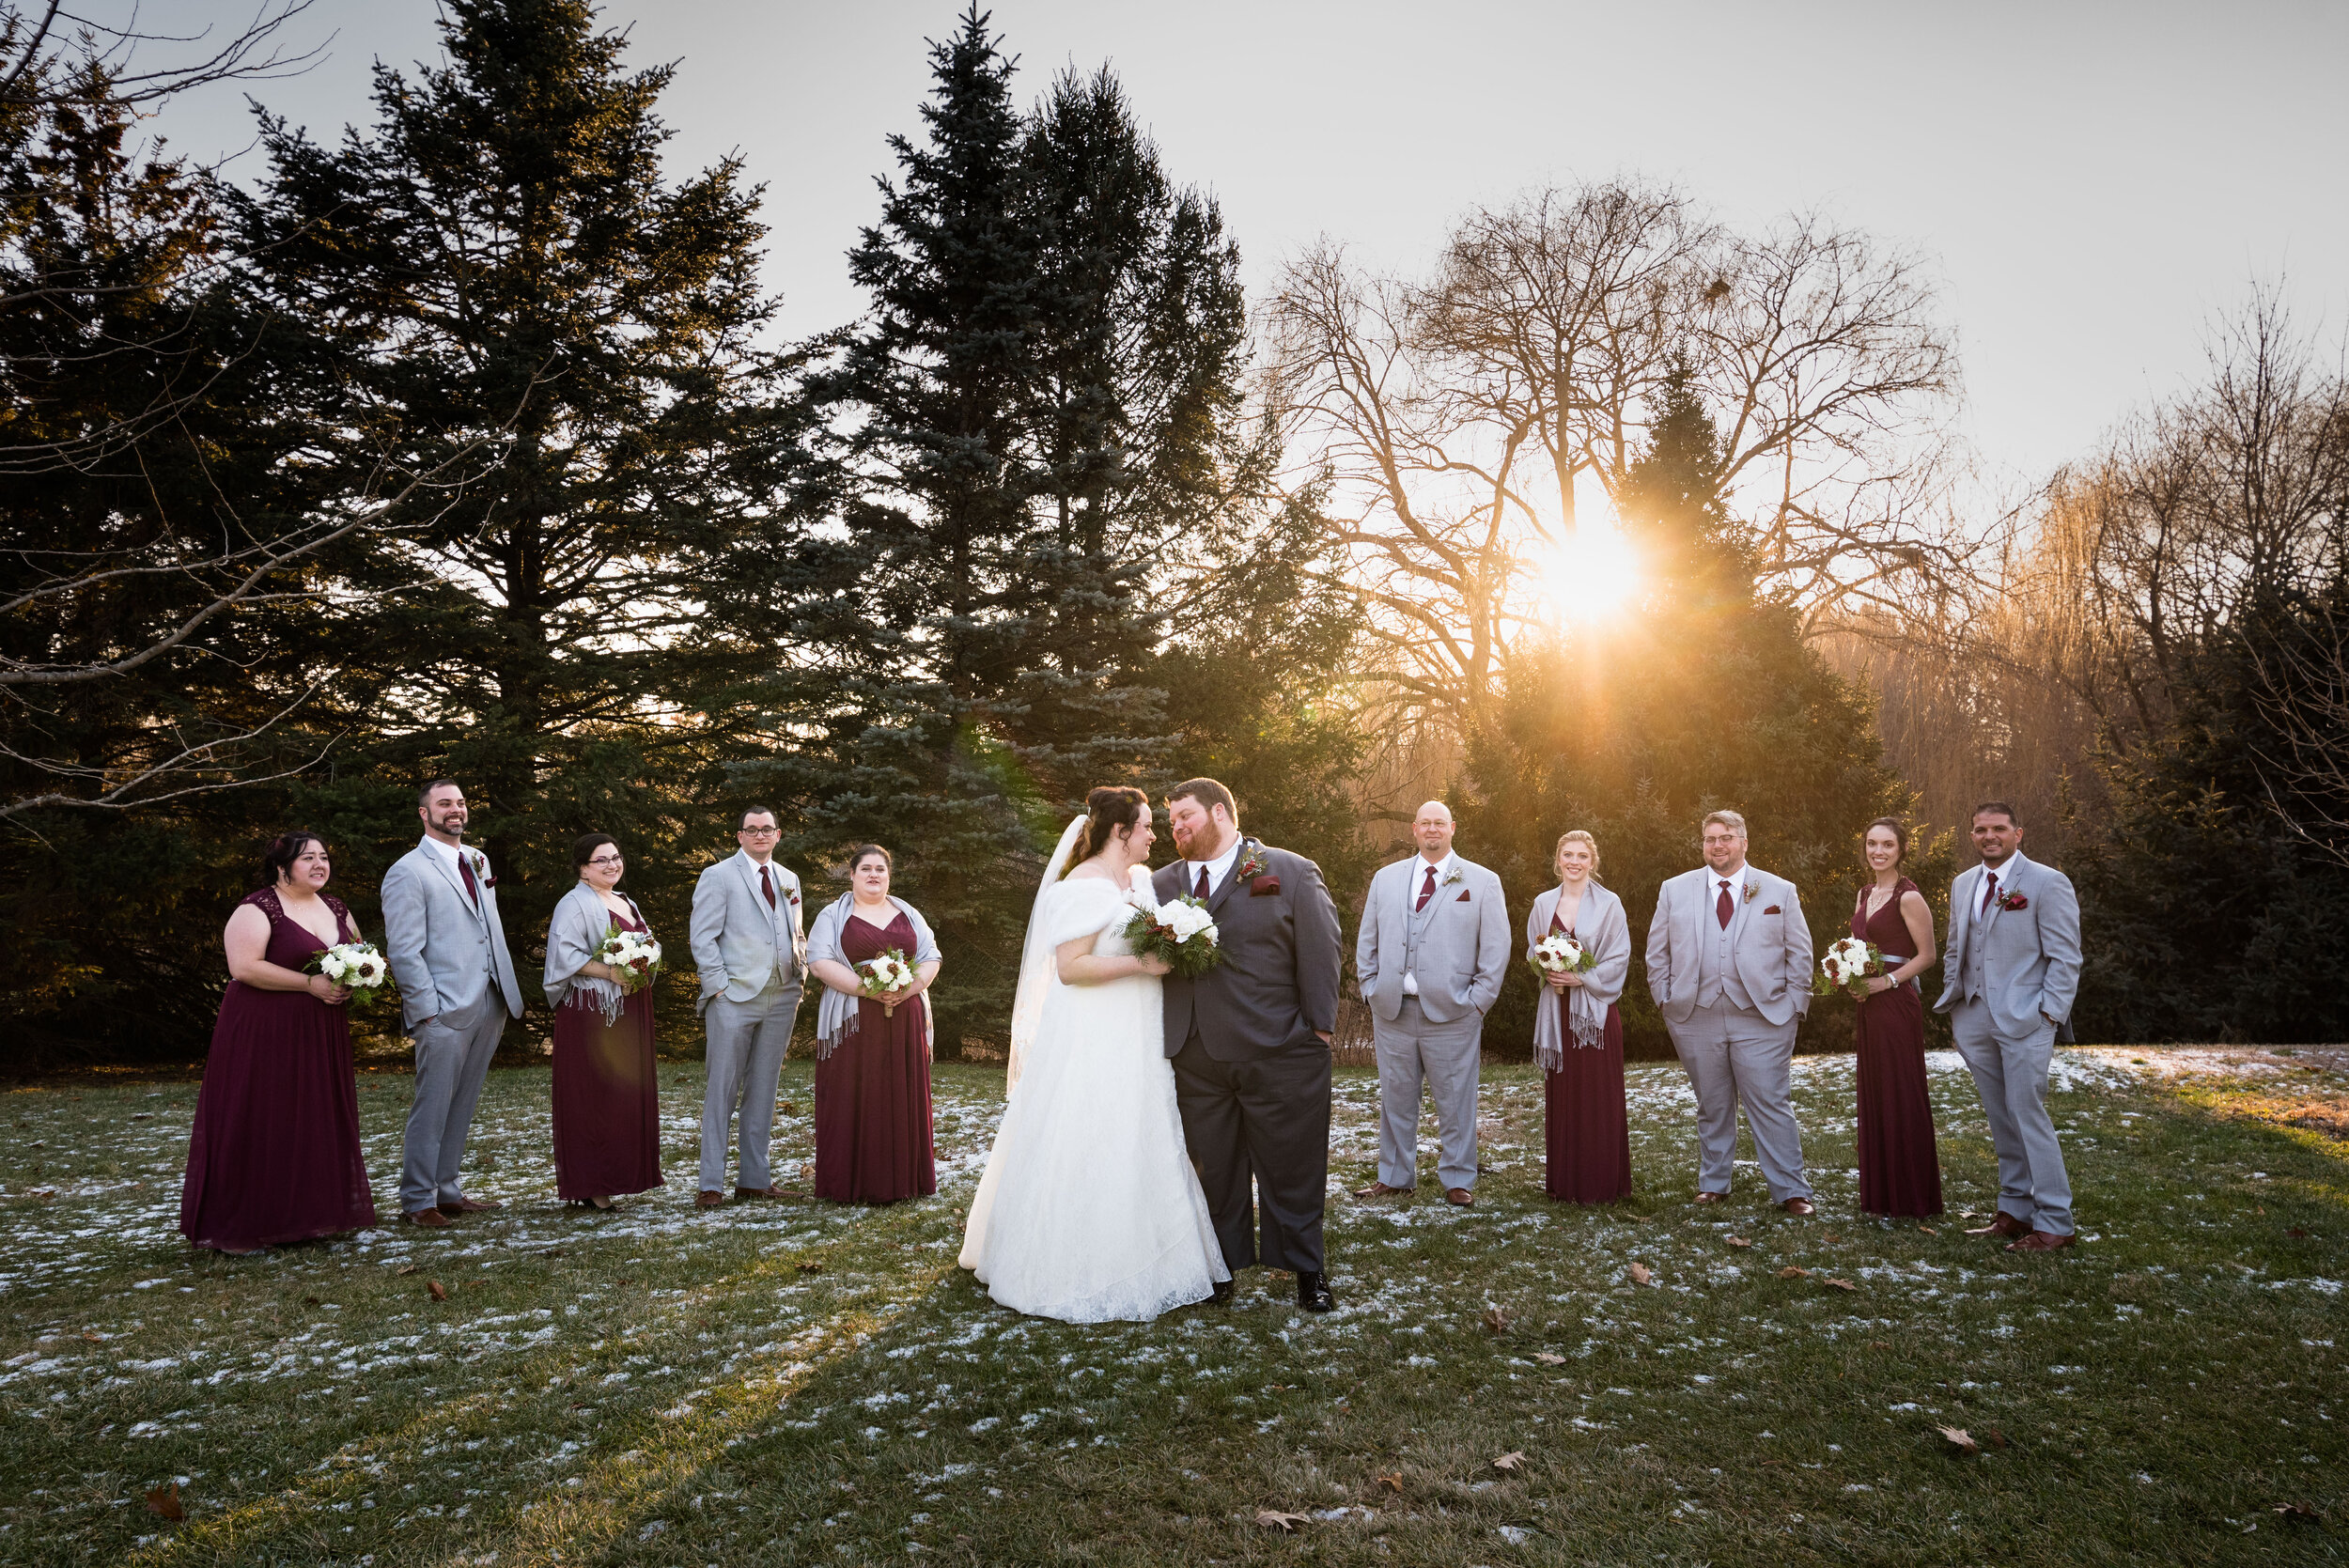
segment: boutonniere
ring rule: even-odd
[[[1742,884],[1742,898],[1744,902],[1750,902],[1757,896],[1759,890],[1758,885],[1749,880]]]
[[[493,889],[497,886],[497,879],[490,875],[486,856],[477,850],[469,850],[468,853],[476,877],[484,887]]]
[[[1252,843],[1244,846],[1241,858],[1233,874],[1240,879],[1252,881],[1263,877],[1268,868],[1268,863],[1262,855],[1260,847]]]
[[[2009,911],[2018,911],[2029,908],[2029,901],[2026,895],[2015,892],[2011,892],[2002,895],[1998,901],[1999,908]]]
[[[1465,875],[1463,868],[1455,864],[1439,881],[1439,887],[1449,887],[1463,882]]]

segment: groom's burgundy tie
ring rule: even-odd
[[[1198,869],[1195,897],[1204,902],[1208,898],[1210,893],[1208,866],[1203,862]]]
[[[1415,912],[1423,910],[1433,896],[1435,886],[1436,868],[1432,865],[1426,867],[1423,888],[1420,892],[1415,906]]]
[[[761,891],[771,911],[777,908],[777,898],[770,878],[769,866],[761,865],[760,871]]]
[[[469,859],[460,852],[459,857],[461,877],[467,892],[477,910],[479,906],[478,890],[474,874]]]
[[[1977,913],[1979,918],[1986,915],[1996,898],[1998,882],[1998,874],[1994,871],[1988,873],[1985,879],[1985,890],[1982,905]]]
[[[1726,929],[1732,923],[1735,908],[1730,891],[1730,881],[1724,878],[1719,880],[1719,890],[1717,901],[1717,918],[1721,928]]]

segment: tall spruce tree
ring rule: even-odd
[[[1641,555],[1645,590],[1640,606],[1615,621],[1577,625],[1514,670],[1497,730],[1471,750],[1468,768],[1477,804],[1463,819],[1462,840],[1495,859],[1515,901],[1553,883],[1551,853],[1560,832],[1589,829],[1602,846],[1601,878],[1625,900],[1635,936],[1632,979],[1623,1001],[1627,1045],[1654,1055],[1670,1051],[1660,1017],[1647,998],[1640,943],[1663,879],[1698,864],[1698,821],[1704,811],[1728,806],[1749,817],[1753,862],[1797,881],[1817,943],[1845,930],[1859,879],[1858,839],[1871,818],[1912,808],[1913,794],[1884,764],[1865,695],[1834,675],[1803,643],[1791,608],[1756,596],[1750,550],[1719,490],[1719,446],[1711,418],[1680,375],[1665,387],[1658,420],[1636,464],[1623,520]],[[1504,1042],[1530,1040],[1534,986],[1513,970],[1491,1036]],[[1830,1001],[1813,1008],[1808,1039],[1847,1040],[1848,1007]],[[1928,892],[1946,885],[1947,840],[1917,855],[1910,872]]]
[[[805,408],[790,397],[788,364],[757,343],[773,307],[757,284],[757,197],[732,159],[677,181],[660,166],[668,132],[654,112],[672,68],[624,69],[622,36],[599,30],[586,0],[449,0],[441,23],[447,59],[410,76],[378,67],[375,126],[325,147],[278,120],[264,120],[271,177],[240,211],[258,285],[330,359],[312,394],[337,414],[350,441],[416,471],[477,442],[500,458],[404,548],[339,561],[351,583],[386,596],[341,654],[361,675],[377,732],[362,773],[310,801],[313,815],[354,838],[376,827],[365,859],[381,864],[412,831],[400,792],[427,770],[459,776],[477,803],[476,826],[508,880],[508,918],[527,932],[572,879],[567,845],[587,828],[618,835],[668,931],[681,933],[689,853],[646,854],[670,843],[676,796],[701,791],[739,737],[731,712],[703,698],[762,665],[769,653],[746,617],[792,541],[793,487],[807,476]]]

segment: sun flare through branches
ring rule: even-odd
[[[1538,554],[1544,617],[1561,624],[1585,623],[1617,616],[1636,604],[1642,583],[1638,554],[1622,532],[1610,524],[1590,522],[1568,538],[1543,546]]]

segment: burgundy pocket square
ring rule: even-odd
[[[1767,906],[1762,913],[1768,915],[1776,915],[1783,912],[1781,906]]]
[[[1465,889],[1458,896],[1456,902],[1470,902],[1471,901],[1470,893]]]
[[[1281,882],[1277,876],[1268,876],[1255,877],[1250,884],[1250,893],[1252,897],[1272,896],[1281,893]]]

